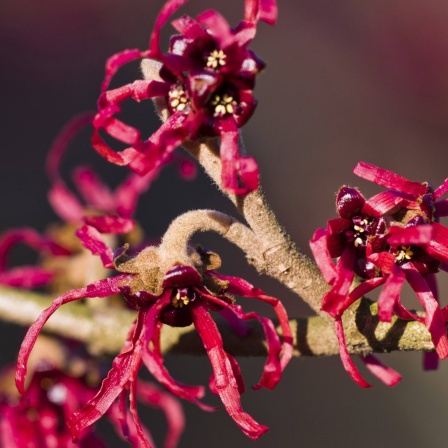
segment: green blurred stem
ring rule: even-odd
[[[99,310],[87,306],[83,303],[69,303],[60,308],[50,319],[44,328],[49,333],[74,339],[84,343],[92,354],[117,354],[122,347],[137,312],[110,307]],[[365,355],[374,352],[386,352],[398,350],[433,350],[433,345],[425,326],[417,322],[408,322],[396,319],[389,323],[378,322],[377,305],[364,298],[351,314],[354,318],[344,322],[349,353]],[[332,326],[327,320],[320,317],[290,319],[294,334],[294,356],[328,356],[338,354],[338,346]],[[27,326],[33,323],[43,309],[50,305],[52,299],[49,295],[40,294],[14,288],[0,287],[0,319],[12,323]],[[228,353],[238,356],[266,356],[265,338],[261,326],[254,323],[248,336],[240,339],[224,321],[218,323]],[[199,355],[205,354],[202,343],[192,326],[184,328],[163,327],[161,347],[164,353]]]

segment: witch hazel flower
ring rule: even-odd
[[[90,220],[85,216],[103,215],[101,219],[111,226],[112,220],[117,227],[112,230],[118,233],[126,233],[133,229],[134,224],[131,218],[135,211],[139,196],[148,189],[157,176],[159,171],[153,171],[146,176],[130,175],[113,191],[106,185],[90,167],[82,166],[75,168],[72,173],[73,181],[79,195],[83,199],[84,203],[80,200],[76,194],[69,189],[60,172],[60,165],[63,157],[69,146],[81,131],[92,126],[95,113],[89,112],[84,112],[72,118],[64,127],[54,141],[47,156],[47,173],[52,184],[48,196],[50,203],[55,211],[65,222],[78,224],[85,219]]]
[[[11,267],[9,263],[9,257],[11,252],[17,245],[21,244],[29,247],[35,251],[40,255],[45,255],[55,257],[68,255],[69,251],[64,247],[58,244],[50,238],[40,234],[36,230],[26,227],[8,230],[0,234],[0,283],[1,285],[31,289],[47,285],[54,277],[54,271],[38,265],[24,265],[15,267]]]
[[[245,19],[233,30],[221,15],[213,10],[206,11],[195,18],[184,16],[171,22],[179,34],[172,37],[168,53],[163,53],[159,47],[161,27],[187,0],[169,0],[165,4],[157,18],[147,51],[127,50],[111,57],[106,64],[106,74],[98,104],[99,111],[94,120],[95,131],[92,140],[94,148],[110,162],[120,165],[128,165],[140,175],[152,170],[165,160],[174,149],[185,141],[213,137],[220,137],[220,155],[222,163],[222,187],[230,192],[243,195],[258,188],[258,167],[253,157],[240,156],[238,146],[238,129],[246,123],[254,111],[256,103],[253,93],[256,75],[264,68],[264,63],[247,47],[254,37],[258,20],[274,23],[277,15],[276,1],[271,0],[245,1]],[[142,140],[140,131],[115,117],[121,110],[121,103],[130,98],[139,101],[150,98],[163,101],[169,116],[157,131],[148,140]],[[159,80],[140,80],[116,89],[108,90],[111,79],[119,67],[133,60],[147,57],[160,63]],[[100,129],[129,147],[120,152],[115,152],[100,136]]]
[[[444,314],[439,305],[435,275],[447,260],[448,229],[437,222],[439,217],[447,215],[446,200],[439,200],[448,191],[448,180],[435,190],[427,183],[412,182],[390,171],[365,163],[358,163],[353,172],[363,178],[374,182],[388,189],[366,200],[357,189],[344,186],[338,192],[336,206],[339,217],[328,222],[327,229],[318,229],[311,242],[311,247],[317,263],[331,289],[322,299],[322,309],[334,317],[341,355],[345,367],[355,381],[363,387],[369,387],[368,383],[362,378],[347,352],[341,316],[349,307],[364,295],[378,287],[383,286],[378,302],[378,318],[389,323],[394,315],[405,320],[415,320],[424,324],[430,333],[438,358],[443,359],[448,356],[448,340],[446,334]],[[420,301],[425,311],[425,318],[407,308],[400,301],[400,293],[404,280],[408,282]],[[387,383],[394,384],[396,380],[385,371],[378,376]],[[425,356],[425,367],[430,368],[435,366],[432,353]],[[351,290],[354,279],[359,284]],[[332,259],[337,259],[336,265]]]
[[[204,388],[200,386],[186,386],[173,379],[165,367],[160,347],[160,332],[163,325],[181,327],[193,324],[202,340],[213,369],[210,389],[218,395],[230,416],[248,437],[256,439],[269,429],[260,424],[242,409],[240,397],[244,390],[244,383],[237,361],[223,349],[223,341],[211,313],[216,312],[230,313],[241,321],[256,320],[263,326],[268,349],[267,359],[260,381],[254,388],[275,388],[292,354],[292,333],[284,307],[278,299],[271,297],[241,278],[225,276],[216,272],[221,263],[217,255],[207,251],[190,249],[188,258],[180,257],[181,263],[175,253],[166,253],[163,241],[159,247],[149,246],[135,257],[127,259],[126,248],[116,251],[112,260],[121,275],[95,282],[84,288],[70,291],[56,299],[50,307],[44,311],[28,331],[20,350],[16,378],[18,389],[22,391],[26,375],[27,361],[37,336],[50,316],[63,304],[88,297],[104,297],[121,292],[127,300],[137,311],[137,318],[131,329],[127,340],[119,355],[114,359],[112,367],[96,396],[70,418],[69,425],[75,438],[87,427],[97,420],[119,399],[129,396],[130,412],[139,442],[144,446],[149,446],[135,407],[135,390],[139,369],[144,364],[151,374],[172,393],[196,404],[204,410],[214,409],[200,401],[204,394]],[[282,344],[271,320],[263,317],[254,312],[245,312],[235,302],[234,295],[256,299],[272,306],[280,322],[283,338]],[[79,233],[80,237],[87,248],[98,248],[98,242]],[[104,247],[103,257],[109,257],[109,251]]]
[[[58,355],[50,357],[48,351],[62,346],[53,342],[39,339],[37,344],[40,358],[32,362],[32,371],[28,378],[27,385],[23,397],[18,397],[17,390],[13,389],[14,368],[7,368],[0,377],[0,441],[2,447],[19,448],[31,446],[44,448],[57,447],[105,448],[106,446],[95,434],[93,424],[82,431],[75,443],[67,422],[75,411],[89,402],[94,396],[101,377],[101,366],[89,358],[76,356],[66,348]],[[184,416],[181,406],[171,394],[162,391],[156,386],[147,382],[139,381],[136,387],[137,398],[141,403],[163,410],[168,423],[168,430],[164,446],[166,448],[175,448],[184,428]],[[139,446],[132,420],[125,406],[118,399],[108,411],[106,416],[115,429],[119,437],[130,442],[134,446]],[[146,439],[151,440],[150,432],[143,426]],[[64,355],[63,361],[56,358]]]

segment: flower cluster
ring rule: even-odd
[[[244,383],[237,361],[223,349],[223,341],[210,312],[219,312],[231,322],[236,318],[243,321],[255,319],[259,321],[265,332],[268,349],[268,356],[262,376],[255,388],[275,388],[292,354],[292,335],[285,309],[279,300],[267,295],[241,278],[225,276],[214,271],[221,264],[217,255],[200,249],[192,252],[192,265],[175,264],[168,269],[162,269],[164,257],[162,246],[157,247],[149,246],[135,257],[127,260],[124,248],[115,252],[113,263],[122,274],[95,282],[83,288],[70,291],[56,299],[51,306],[42,312],[38,319],[30,328],[23,342],[19,355],[16,377],[17,388],[23,393],[29,355],[40,331],[51,315],[63,304],[88,297],[105,297],[121,292],[132,307],[138,310],[137,319],[130,330],[128,338],[121,352],[114,360],[112,367],[98,392],[84,407],[73,414],[68,423],[74,437],[101,417],[112,406],[116,399],[123,400],[129,395],[133,422],[139,442],[144,446],[148,446],[135,406],[135,391],[139,369],[143,363],[154,377],[175,395],[197,404],[204,410],[213,409],[199,401],[205,392],[202,387],[183,385],[172,378],[164,365],[160,345],[160,331],[163,324],[174,326],[186,326],[193,323],[202,341],[214,371],[209,388],[219,396],[229,414],[246,435],[254,439],[262,435],[267,429],[242,410],[240,396],[244,389]],[[283,338],[283,345],[271,320],[260,316],[254,312],[245,312],[235,302],[233,294],[259,300],[272,306],[280,322]],[[86,248],[100,248],[99,242],[84,232],[78,232]],[[109,252],[103,244],[103,256],[108,257]]]
[[[252,93],[256,75],[264,68],[264,63],[247,47],[254,37],[258,20],[275,23],[277,12],[275,0],[245,0],[245,19],[233,30],[221,15],[213,10],[206,11],[195,18],[184,16],[171,22],[179,34],[172,37],[168,54],[159,49],[160,30],[170,17],[187,0],[168,0],[157,18],[147,51],[127,50],[111,57],[106,65],[106,75],[102,88],[103,92],[98,102],[99,111],[94,120],[95,131],[92,140],[94,148],[110,162],[120,165],[127,165],[138,173],[143,174],[155,169],[163,162],[175,148],[187,140],[197,140],[204,137],[220,137],[220,155],[222,163],[222,186],[230,192],[242,195],[258,188],[258,168],[254,158],[238,155],[238,129],[246,123],[255,109],[256,101]],[[130,98],[139,101],[151,98],[163,99],[169,116],[164,124],[147,140],[142,140],[138,130],[116,118],[122,102]],[[140,80],[116,89],[108,90],[111,79],[119,67],[133,60],[148,57],[160,63],[159,80]],[[100,135],[100,130],[104,130],[108,135],[129,146],[121,152],[115,152]]]
[[[0,376],[0,438],[1,446],[10,448],[35,447],[58,447],[105,448],[105,444],[94,434],[94,426],[90,426],[77,435],[77,440],[73,442],[73,435],[67,423],[72,414],[81,407],[86,405],[94,396],[101,378],[101,368],[93,359],[80,357],[63,350],[55,356],[49,357],[48,351],[60,348],[54,341],[39,338],[40,359],[34,360],[31,374],[23,397],[19,398],[16,390],[12,390],[14,368],[7,368]],[[178,401],[171,394],[161,391],[156,385],[139,380],[135,392],[140,402],[162,410],[165,414],[168,424],[168,430],[165,442],[165,448],[174,448],[177,444],[184,427],[184,418],[182,409]],[[127,440],[135,446],[140,446],[133,421],[125,407],[118,399],[107,412],[107,418],[115,428],[117,433],[122,439]],[[143,427],[146,440],[152,440],[149,430]],[[62,355],[65,359],[56,359]]]
[[[393,316],[406,320],[413,320],[423,323],[430,333],[438,358],[443,359],[448,356],[448,342],[445,325],[446,313],[439,305],[435,275],[439,269],[447,270],[448,254],[448,229],[438,222],[439,218],[448,215],[447,200],[440,199],[448,190],[448,178],[440,187],[433,189],[430,184],[410,181],[390,171],[365,163],[359,163],[354,170],[354,174],[388,189],[366,200],[356,188],[343,186],[337,194],[336,207],[339,217],[328,221],[327,229],[318,229],[311,242],[311,247],[317,263],[331,289],[322,299],[322,309],[334,317],[344,367],[363,388],[369,386],[360,375],[347,353],[342,325],[342,314],[356,301],[373,289],[382,286],[378,301],[378,316],[381,321],[390,322]],[[401,288],[405,281],[410,285],[426,312],[424,317],[404,306],[400,299]],[[426,358],[426,368],[434,367],[434,358],[430,354]],[[358,281],[358,285],[351,290],[354,280]],[[338,259],[335,265],[333,259]]]

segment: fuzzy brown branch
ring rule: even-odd
[[[99,312],[83,303],[69,303],[60,308],[44,327],[45,331],[61,336],[69,337],[84,343],[93,354],[107,353],[114,354],[120,351],[137,313],[119,308],[103,308]],[[355,319],[349,322],[345,329],[349,352],[353,354],[367,354],[373,352],[386,352],[398,350],[433,350],[431,339],[424,325],[414,321],[410,322],[395,319],[390,323],[379,322],[376,304],[363,299],[360,303]],[[290,319],[294,335],[294,356],[328,356],[338,354],[338,345],[332,326],[325,320],[320,317]],[[0,287],[0,318],[6,321],[23,325],[30,325],[36,320],[40,312],[50,304],[52,300],[50,296],[12,288]],[[218,325],[228,352],[236,356],[266,356],[265,336],[262,327],[254,323],[248,336],[240,339],[223,320]],[[164,325],[162,332],[161,345],[163,353],[170,353],[196,355],[205,354],[203,343],[192,326],[181,328],[174,328]]]
[[[216,138],[195,142],[184,142],[183,146],[192,156],[196,158],[219,188],[226,194],[246,221],[257,239],[258,243],[255,248],[262,253],[262,260],[260,264],[258,254],[253,253],[249,248],[246,253],[249,260],[260,273],[266,274],[276,279],[300,296],[316,313],[320,314],[320,305],[322,297],[329,289],[315,263],[299,250],[285,231],[280,225],[266,200],[261,188],[243,197],[239,197],[228,193],[221,188],[221,162]],[[147,59],[141,62],[143,75],[147,80],[161,80],[159,73],[161,63]],[[155,103],[158,112],[163,122],[168,118],[169,112],[164,99],[158,98]],[[326,315],[322,314],[326,319]]]

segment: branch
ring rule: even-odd
[[[85,344],[93,354],[115,354],[121,350],[130,327],[136,316],[135,312],[118,308],[103,308],[98,312],[85,304],[79,303],[70,303],[63,306],[48,322],[45,327],[46,331],[57,335],[71,338]],[[350,353],[365,355],[374,352],[387,352],[397,350],[433,350],[431,339],[424,325],[417,322],[394,319],[391,323],[379,322],[376,304],[364,298],[360,303],[355,319],[345,327],[347,344]],[[320,317],[290,319],[294,335],[294,356],[327,356],[339,354],[338,344],[332,326],[324,319]],[[50,296],[12,288],[0,287],[0,318],[6,321],[23,325],[30,325],[35,321],[42,310],[50,305],[53,300]],[[235,356],[266,356],[265,338],[262,327],[254,323],[248,336],[240,339],[224,321],[219,321],[218,325],[228,352]],[[199,355],[205,354],[203,344],[193,327],[176,328],[165,325],[162,331],[161,346],[164,353]]]
[[[326,315],[320,311],[321,298],[330,289],[314,262],[297,248],[289,236],[280,225],[265,198],[261,188],[243,197],[239,197],[224,191],[221,187],[221,162],[216,138],[204,140],[200,142],[184,142],[183,146],[202,165],[206,172],[221,190],[234,204],[239,212],[245,219],[257,240],[257,248],[261,254],[261,259],[253,254],[251,250],[247,250],[248,259],[255,267],[259,273],[266,274],[276,279],[297,294],[310,305],[313,310],[327,319]],[[142,61],[142,72],[146,80],[161,80],[159,73],[161,63],[147,59]],[[165,100],[157,97],[155,104],[162,121],[166,121],[169,115]]]

